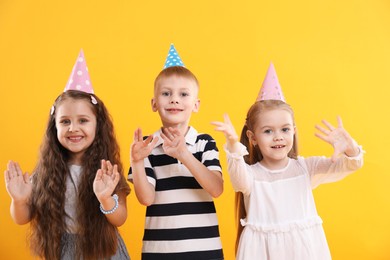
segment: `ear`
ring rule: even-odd
[[[254,133],[250,130],[248,130],[247,129],[246,134],[251,144],[253,144],[255,146],[257,145],[257,141],[256,141]]]
[[[198,112],[200,107],[200,99],[197,99],[195,102],[193,110],[193,112]]]
[[[151,102],[152,111],[155,112],[157,111],[157,105],[154,97],[153,99],[152,97]]]

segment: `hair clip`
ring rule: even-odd
[[[50,111],[50,115],[53,115],[55,111],[55,107],[53,104]]]
[[[95,97],[91,95],[90,98],[91,96],[91,103],[95,105],[98,103]]]

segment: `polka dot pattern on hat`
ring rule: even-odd
[[[74,65],[72,72],[65,87],[64,92],[68,90],[77,90],[92,94],[94,93],[94,92],[90,79],[86,62],[84,55],[83,50],[81,50],[75,64]]]
[[[185,67],[185,66],[180,57],[173,44],[171,44],[166,61],[164,65],[164,69],[169,67],[176,66],[180,66]]]

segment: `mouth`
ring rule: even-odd
[[[181,112],[183,111],[183,109],[173,108],[169,108],[171,109],[167,109],[165,110],[172,113]]]
[[[276,146],[271,146],[271,148],[276,149],[280,149],[285,147],[285,145],[274,145]]]
[[[83,137],[81,136],[71,136],[67,138],[69,139],[68,140],[75,143],[79,142]]]

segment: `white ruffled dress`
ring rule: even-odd
[[[242,157],[247,154],[246,147],[240,144],[240,152],[232,154],[225,148],[228,161],[228,170],[232,184],[236,192],[243,192],[247,217],[240,221],[244,228],[240,238],[236,260],[254,260],[258,259],[281,260],[323,260],[332,259],[322,225],[322,221],[317,213],[312,191],[319,184],[338,181],[362,166],[363,162],[362,149],[359,155],[355,157],[342,156],[333,164],[330,159],[325,157],[314,157],[291,159],[285,168],[278,170],[270,170],[257,163],[253,165],[247,165]]]

